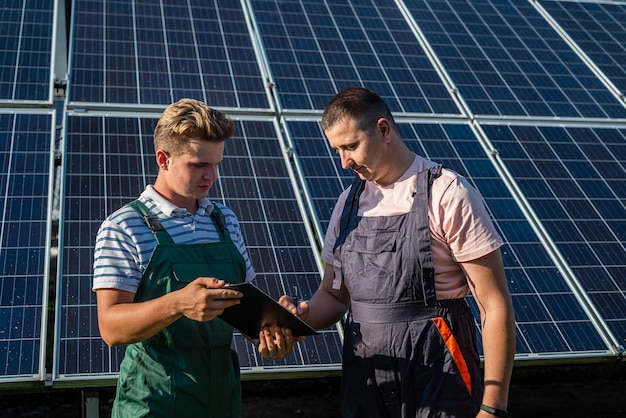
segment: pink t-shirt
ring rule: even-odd
[[[488,254],[501,246],[503,242],[495,227],[479,193],[469,184],[465,178],[449,170],[443,169],[442,175],[433,182],[428,210],[432,252],[435,269],[435,286],[438,299],[461,298],[468,294],[468,285],[464,274],[458,263],[470,261]],[[413,193],[417,174],[438,164],[416,155],[415,160],[406,172],[394,184],[382,187],[368,181],[360,197],[358,215],[366,217],[371,216],[390,216],[408,213],[413,202]],[[326,234],[321,258],[328,264],[334,264],[332,250],[340,229],[339,222],[349,190],[349,187],[339,197],[332,214]]]

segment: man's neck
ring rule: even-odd
[[[379,186],[388,186],[394,183],[403,176],[415,160],[416,154],[411,152],[407,147],[398,154],[396,158],[392,158],[393,163],[393,167],[388,174],[383,180],[383,182],[373,182]]]
[[[158,178],[153,187],[153,188],[157,193],[177,207],[184,208],[190,213],[194,216],[199,208],[199,203],[197,199],[193,198],[184,198],[173,193],[168,193],[159,185]]]

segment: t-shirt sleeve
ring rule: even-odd
[[[458,262],[465,262],[474,260],[488,254],[501,246],[503,242],[479,193],[463,176],[455,176],[451,178],[447,176],[443,176],[433,184],[433,212],[435,219],[433,231],[434,238],[446,243],[454,260]],[[443,188],[441,183],[435,186],[439,181],[443,181]]]
[[[94,250],[93,277],[93,290],[108,288],[117,289],[135,293],[141,280],[142,274],[136,247],[131,236],[116,222],[110,218],[102,223],[97,234]]]

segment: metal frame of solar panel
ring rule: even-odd
[[[503,252],[508,280],[516,310],[517,343],[516,360],[559,360],[586,357],[615,357],[619,352],[617,340],[608,335],[606,323],[595,314],[588,297],[580,290],[579,285],[547,249],[540,233],[529,220],[492,159],[492,155],[479,139],[480,134],[466,121],[441,121],[405,118],[397,115],[396,120],[405,142],[414,152],[439,162],[465,176],[480,190],[500,232],[505,241]],[[291,145],[312,215],[317,221],[316,229],[321,242],[336,196],[352,181],[352,174],[340,167],[339,161],[325,139],[315,118],[287,117],[283,121],[292,141]],[[479,337],[478,309],[470,297],[470,304],[477,319],[476,326]]]
[[[14,106],[47,103],[52,103],[54,50],[56,30],[55,17],[57,6],[57,1],[44,0],[28,1],[20,1],[4,2],[1,8],[2,12],[0,16],[0,48],[2,59],[0,63],[0,105],[10,104]]]
[[[152,136],[158,114],[69,113],[66,125],[66,145],[63,177],[65,182],[62,204],[61,246],[60,250],[57,295],[57,326],[55,334],[55,363],[53,378],[56,384],[73,384],[77,380],[110,380],[115,379],[124,348],[109,348],[101,339],[97,328],[95,298],[91,286],[94,237],[101,221],[110,213],[138,196],[156,176]],[[284,152],[275,118],[259,116],[237,117],[237,134],[227,142],[218,182],[213,187],[210,197],[226,204],[238,215],[250,257],[257,273],[256,284],[274,298],[291,293],[292,285],[298,285],[302,298],[309,298],[319,285],[321,265],[310,227],[303,217],[304,206],[294,185],[294,176]],[[243,378],[256,378],[277,372],[304,375],[326,371],[337,371],[340,367],[341,336],[337,328],[333,327],[296,345],[294,352],[284,359],[270,362],[263,360],[253,345],[237,332],[232,347],[238,352]]]
[[[5,365],[0,370],[0,383],[3,387],[16,382],[41,381],[45,379],[46,341],[48,310],[48,285],[50,278],[50,261],[54,176],[54,141],[55,135],[53,110],[31,110],[13,111],[0,109],[0,217],[0,363]]]
[[[258,109],[270,112],[273,108],[248,25],[247,12],[240,1],[215,3],[201,0],[189,0],[184,6],[179,2],[163,2],[156,4],[148,2],[129,2],[122,0],[75,0],[72,20],[70,65],[71,82],[68,88],[68,101],[71,107],[106,108],[128,105],[141,105],[144,110],[158,111],[159,107],[185,97],[196,98],[229,111],[245,109],[250,113]]]

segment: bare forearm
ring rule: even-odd
[[[478,259],[460,264],[465,273],[471,290],[480,310],[484,356],[484,382],[485,390],[483,398],[483,404],[500,409],[506,409],[508,402],[508,395],[515,351],[515,327],[512,300],[507,285],[501,254],[498,249]],[[481,416],[489,415],[481,412]]]
[[[224,309],[239,303],[243,294],[238,290],[224,288],[224,281],[210,277],[199,277],[181,289],[148,301],[134,303],[135,294],[115,289],[100,289],[97,293],[99,326],[102,338],[110,345],[129,344],[147,339],[183,316],[196,321],[205,322],[213,319],[222,314]]]
[[[312,327],[316,329],[322,329],[330,327],[340,320],[347,310],[348,306],[339,300],[332,294],[327,291],[322,287],[320,288],[309,301],[309,313],[306,322]]]
[[[138,303],[123,303],[112,306],[103,314],[99,315],[99,325],[101,334],[106,343],[112,346],[137,342],[142,341],[154,335],[180,318],[183,315],[175,309],[172,294],[169,294],[162,297],[149,301]]]
[[[483,325],[482,329],[484,353],[484,380],[485,390],[482,403],[500,409],[506,409],[508,404],[509,385],[513,367],[513,362],[515,351],[515,327],[513,313],[510,305],[506,304],[483,313],[482,321]]]

